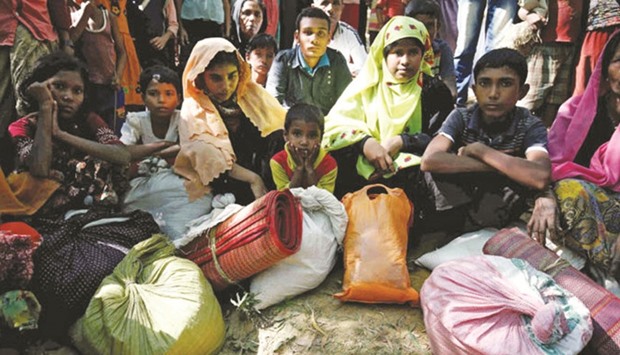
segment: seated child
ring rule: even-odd
[[[445,41],[437,37],[437,35],[441,27],[441,10],[438,3],[434,0],[418,0],[414,1],[410,1],[405,10],[406,16],[412,17],[423,23],[427,30],[432,41],[432,45],[434,57],[434,61],[431,69],[433,75],[443,81],[449,89],[453,97],[456,98],[456,74],[454,64],[454,55],[452,50]]]
[[[285,149],[274,155],[270,162],[273,179],[278,190],[286,188],[317,186],[333,193],[335,186],[337,171],[336,161],[324,150],[320,146],[324,124],[324,116],[318,107],[308,104],[296,104],[290,108],[286,115],[284,126]]]
[[[267,80],[268,73],[272,65],[275,56],[278,50],[276,41],[274,37],[264,32],[253,37],[250,41],[248,45],[245,57],[246,61],[250,64],[252,70],[251,74],[252,81],[265,87]]]
[[[525,198],[536,192],[541,192],[548,188],[550,180],[550,162],[547,150],[547,133],[544,124],[526,109],[515,105],[525,95],[530,87],[525,82],[527,75],[527,65],[525,57],[513,49],[502,48],[490,51],[481,57],[474,68],[474,92],[478,103],[468,108],[456,108],[448,117],[427,148],[422,158],[421,166],[433,206],[427,206],[425,227],[445,226],[451,228],[448,232],[464,232],[489,227],[501,228],[525,211]]]
[[[138,160],[153,154],[159,157],[167,159],[169,164],[173,164],[179,149],[178,123],[181,112],[175,108],[179,105],[180,79],[174,70],[162,65],[156,65],[143,71],[140,76],[140,85],[143,89],[142,95],[147,111],[128,113],[126,120],[121,129],[121,141],[130,147],[133,161]]]

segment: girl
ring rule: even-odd
[[[405,188],[411,198],[414,179],[418,169],[405,169],[419,165],[421,155],[430,140],[430,120],[435,111],[423,110],[427,96],[439,102],[451,103],[450,90],[442,90],[443,99],[432,93],[423,92],[423,74],[430,75],[433,59],[432,44],[423,23],[411,18],[398,16],[391,19],[381,30],[371,47],[369,56],[359,75],[347,88],[326,117],[325,128],[322,145],[327,151],[331,151],[339,166],[339,172],[336,187],[336,197],[356,190],[371,180]]]
[[[191,197],[197,197],[210,190],[212,183],[216,189],[234,193],[238,203],[245,204],[265,194],[267,190],[265,183],[271,181],[268,162],[272,155],[283,147],[282,134],[269,135],[283,128],[285,111],[278,102],[259,85],[251,81],[251,70],[234,46],[223,38],[209,38],[198,42],[191,54],[182,79],[184,98],[179,126],[181,148],[175,163],[175,171],[189,180],[188,191]]]

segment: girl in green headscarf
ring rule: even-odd
[[[428,129],[430,118],[435,112],[423,112],[423,81],[430,80],[433,57],[431,40],[426,29],[422,23],[412,18],[396,15],[381,30],[372,45],[367,61],[358,76],[347,88],[326,117],[325,132],[322,143],[325,150],[332,151],[338,162],[341,175],[337,184],[337,195],[354,190],[365,184],[367,180],[384,182],[390,185],[401,185],[393,182],[392,177],[401,170],[419,165],[421,154],[430,140]],[[448,104],[447,114],[452,107],[449,91],[446,87],[444,92],[448,95],[444,102]]]

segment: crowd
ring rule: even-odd
[[[109,225],[110,232],[123,236],[127,248],[161,230],[175,239],[177,231],[136,207],[137,178],[148,176],[144,169],[168,169],[171,180],[153,185],[153,194],[172,185],[199,214],[209,213],[214,196],[231,192],[238,204],[246,205],[272,190],[317,186],[340,198],[371,183],[402,188],[416,209],[411,237],[438,230],[452,236],[488,227],[503,228],[529,210],[528,234],[543,245],[547,237],[578,252],[589,259],[589,275],[602,285],[609,279],[620,280],[620,66],[620,5],[614,0],[566,1],[522,0],[483,1],[477,0],[381,0],[375,1],[311,0],[292,9],[290,2],[267,0],[34,0],[0,0],[0,135],[2,154],[0,220],[26,222],[44,236],[40,253],[51,252],[45,236],[84,224],[103,218],[126,218],[125,222]],[[88,300],[56,307],[49,331],[64,330],[84,309]],[[50,281],[36,278],[43,311],[61,297]],[[80,217],[68,218],[75,211],[82,211]]]

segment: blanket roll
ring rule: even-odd
[[[297,252],[301,246],[302,226],[302,210],[300,204],[288,190],[282,191],[272,191],[239,211],[212,229],[208,230],[180,249],[187,258],[193,261],[200,267],[215,289],[223,289],[229,285],[250,277],[268,268],[284,258]]]
[[[544,248],[517,228],[501,230],[486,243],[483,249],[484,254],[498,255],[510,258],[517,258],[525,260],[537,269],[551,275],[558,284],[571,292],[583,302],[590,309],[594,329],[592,338],[589,346],[599,354],[620,354],[620,299],[562,260],[554,253]]]

